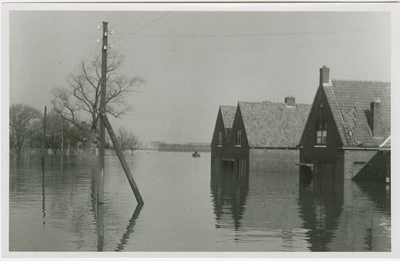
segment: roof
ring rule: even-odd
[[[236,106],[220,106],[221,113],[223,121],[225,128],[232,128],[233,123],[236,111]]]
[[[239,106],[242,116],[248,141],[250,147],[278,147],[295,148],[299,143],[311,106],[307,104],[297,104],[290,108],[283,103],[261,102],[263,103],[239,102]]]
[[[361,143],[365,146],[380,146],[390,135],[390,124],[391,120],[390,111],[390,82],[356,81],[332,80],[332,84],[322,86],[325,93],[335,121],[340,136],[344,146],[356,146]],[[368,122],[368,118],[371,117],[370,104],[378,98],[381,102],[381,113],[383,137],[374,137]],[[390,147],[390,141],[385,146]]]

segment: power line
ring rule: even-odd
[[[337,46],[356,45],[375,44],[390,43],[390,41],[381,41],[379,42],[368,42],[352,43],[338,44],[316,45],[310,45],[288,46],[271,46],[267,47],[249,48],[245,47],[241,48],[203,48],[181,49],[146,49],[128,48],[124,48],[120,50],[123,50],[144,51],[221,51],[242,50],[254,50],[275,49],[287,49],[294,48],[315,47],[320,47]]]
[[[54,41],[54,40],[43,42],[28,42],[16,43],[10,42],[10,46],[15,46],[20,45],[18,46],[35,45],[42,45],[57,43],[65,43],[74,41],[79,40],[79,41],[84,40],[93,40],[94,44],[96,41],[91,35],[90,37],[78,38],[69,38],[66,40],[60,40]]]
[[[77,36],[97,36],[97,34],[51,34],[45,35],[47,34],[42,35],[38,35],[34,34],[36,35],[25,35],[11,36],[10,39],[23,38],[30,38],[28,39],[35,38],[52,37],[56,37]]]
[[[135,33],[150,25],[164,17],[172,12],[173,11],[170,11],[156,19],[149,23],[141,27],[129,34],[119,40],[113,43],[116,44],[118,42],[119,42],[125,39]]]
[[[126,32],[132,28],[137,22],[138,20],[139,22],[140,18],[142,18],[144,14],[143,14],[136,19],[129,27],[127,27],[129,28],[124,31]],[[113,35],[117,35],[119,34],[115,34]],[[122,34],[120,35],[124,35],[126,34]],[[119,41],[118,39],[117,41]]]
[[[272,33],[250,34],[220,34],[218,35],[200,34],[195,35],[187,34],[137,34],[134,36],[153,37],[197,37],[201,38],[214,37],[244,37],[273,36],[296,35],[304,35],[327,34],[366,33],[376,33],[374,32],[384,33],[391,32],[382,29],[389,29],[387,28],[373,28],[376,30],[363,30],[341,31],[334,31],[312,32],[285,33]],[[43,34],[41,35],[36,34],[32,35],[22,35],[10,36],[10,39],[19,38],[39,38],[43,37],[76,36],[97,36],[97,34]],[[162,17],[159,18],[129,34],[128,36],[149,25]],[[130,27],[127,31],[142,17],[141,15]],[[122,19],[124,15],[119,18],[119,20],[113,25],[115,26]],[[114,35],[124,35],[122,34],[118,34],[114,33]],[[121,41],[123,39],[117,41]]]
[[[384,33],[388,31],[382,31],[382,29],[378,29],[374,31],[363,31],[359,30],[351,31],[342,31],[320,32],[310,32],[288,33],[274,33],[252,34],[226,34],[216,35],[200,34],[196,35],[186,34],[161,34],[163,35],[157,34],[137,34],[134,36],[153,37],[191,37],[206,38],[211,37],[209,38],[215,37],[219,38],[230,37],[255,37],[276,36],[280,36],[301,35],[305,35],[328,34],[335,34],[358,33],[372,33],[377,32]]]
[[[125,16],[126,16],[128,12],[126,11],[127,12],[123,12],[125,13],[121,16],[120,17],[114,24],[115,27]]]

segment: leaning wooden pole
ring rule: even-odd
[[[118,157],[124,170],[129,182],[137,201],[139,205],[143,205],[144,203],[137,186],[130,171],[130,170],[120,146],[118,142],[115,134],[109,121],[107,116],[106,115],[105,110],[101,110],[100,114],[103,123],[107,129],[109,135],[112,141]]]
[[[100,111],[103,110],[105,111],[106,101],[106,82],[107,66],[108,32],[108,22],[103,22],[103,29],[102,52],[102,59],[101,78],[101,82],[100,105]],[[104,184],[105,162],[105,129],[104,125],[102,121],[100,121],[100,129],[99,133],[100,139],[99,154],[99,164],[100,168],[99,179],[98,194],[97,201],[100,205],[104,203]]]

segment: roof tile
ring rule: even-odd
[[[391,131],[390,122],[391,122],[390,109],[390,82],[355,81],[332,80],[332,85],[323,87],[340,135],[344,146],[355,146],[361,143],[366,146],[376,146],[380,144],[390,135]],[[377,99],[381,100],[383,137],[374,137],[368,122],[368,118],[371,114],[370,109],[370,103]]]
[[[236,106],[229,106],[221,105],[220,108],[224,124],[225,128],[232,128],[233,123],[236,111]]]
[[[297,104],[293,107],[289,107],[282,103],[262,102],[263,103],[245,102],[239,102],[239,107],[242,115],[249,144],[250,147],[294,147],[298,144],[308,116],[311,106],[306,104]]]

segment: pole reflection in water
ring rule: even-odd
[[[391,214],[390,188],[383,184],[361,180],[357,182],[340,180],[341,176],[330,165],[320,169],[321,177],[315,172],[309,175],[309,183],[299,178],[298,167],[293,164],[292,169],[279,169],[283,161],[267,159],[268,168],[256,169],[250,164],[251,169],[242,176],[237,175],[238,168],[234,164],[225,169],[213,168],[210,176],[209,158],[204,153],[200,159],[189,158],[187,153],[167,152],[135,155],[130,163],[137,168],[136,173],[147,173],[139,176],[141,184],[146,184],[144,192],[152,203],[141,210],[133,204],[131,191],[121,170],[117,157],[109,156],[107,162],[111,174],[106,181],[106,206],[97,205],[97,160],[83,159],[80,155],[61,158],[57,155],[46,155],[45,169],[41,168],[41,154],[32,156],[32,162],[22,156],[18,161],[15,154],[10,161],[9,251],[21,251],[202,251],[273,252],[290,251],[294,252],[311,251],[391,251]],[[60,171],[60,159],[63,165]]]
[[[43,224],[43,228],[45,228],[46,221],[45,219],[46,215],[45,202],[45,174],[44,157],[42,160],[42,208]]]
[[[104,220],[103,222],[104,214],[104,204],[97,204],[96,223],[97,221],[97,250],[98,252],[102,252],[103,251],[104,241]]]
[[[143,207],[143,204],[138,204],[134,212],[133,213],[132,217],[129,221],[129,223],[126,229],[126,231],[123,235],[120,241],[120,242],[115,250],[115,251],[119,252],[124,250],[125,246],[129,240],[130,235],[133,233],[136,222]]]

